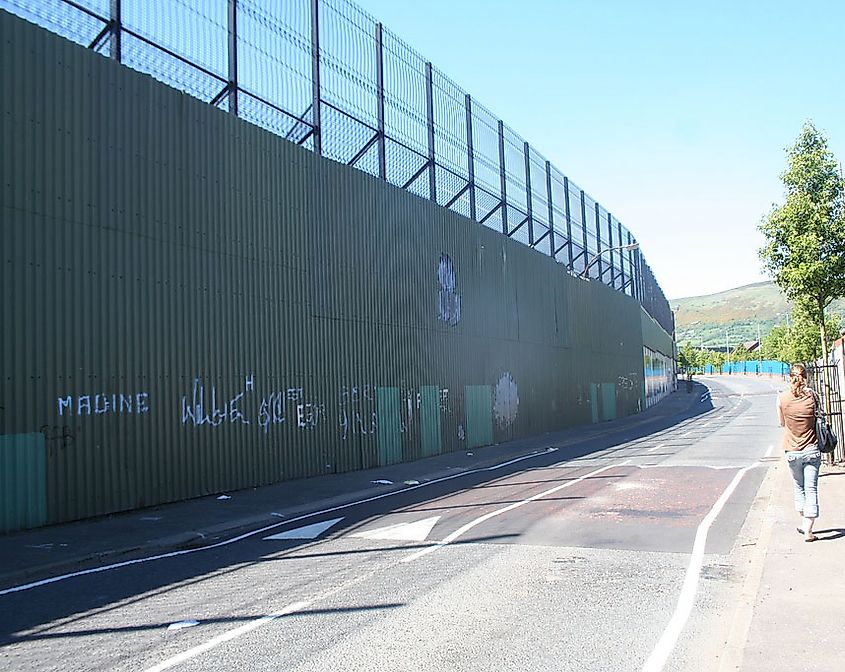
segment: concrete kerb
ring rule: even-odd
[[[56,561],[28,566],[24,569],[0,573],[0,589],[57,575],[139,558],[183,550],[196,549],[253,532],[274,524],[282,525],[300,516],[351,504],[358,501],[407,489],[404,479],[397,478],[393,485],[349,490],[297,504],[281,506],[275,516],[270,511],[232,517],[219,522],[195,526],[180,532],[137,543],[130,543],[95,552],[81,553]],[[598,428],[594,425],[577,427],[554,433],[525,438],[475,449],[462,456],[461,451],[436,457],[440,459],[472,457],[462,465],[437,468],[413,477],[422,484],[462,473],[483,470],[510,460],[542,455],[553,448],[562,449],[661,419],[684,414],[700,401],[699,391],[705,387],[697,383],[694,395],[680,390],[644,414],[627,417]],[[423,460],[355,473],[371,476],[418,469]],[[142,512],[138,510],[105,516],[105,521],[118,523]],[[194,504],[197,499],[158,506],[157,510],[176,509]],[[49,528],[39,528],[13,534],[17,538]],[[104,517],[90,521],[78,521],[66,524],[83,526],[88,522],[104,522]],[[10,535],[0,537],[0,548]]]

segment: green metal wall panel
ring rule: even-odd
[[[401,423],[400,416],[400,400],[398,388],[377,388],[378,440],[379,466],[398,463],[402,461]]]
[[[466,431],[467,448],[473,448],[493,443],[492,398],[492,389],[488,386],[479,386],[466,386],[465,391]]]
[[[608,421],[616,419],[617,415],[616,404],[616,385],[613,383],[605,383],[601,385],[602,405],[602,421]]]
[[[421,447],[422,456],[431,456],[442,452],[441,431],[440,400],[440,389],[436,386],[421,386],[419,395],[420,399]]]
[[[47,522],[63,521],[311,475],[360,469],[588,423],[608,402],[593,389],[607,383],[615,388],[615,417],[637,412],[642,403],[644,327],[651,343],[667,335],[643,323],[638,302],[603,285],[573,277],[552,259],[444,208],[343,165],[335,163],[0,11],[0,60],[15,66],[0,69],[0,197],[2,314],[9,317],[2,357],[0,434],[40,434],[45,442]]]
[[[45,435],[40,433],[0,435],[0,485],[3,489],[0,493],[0,532],[5,532],[44,525],[47,520],[46,473],[46,458]]]

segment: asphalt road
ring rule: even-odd
[[[712,395],[702,398],[693,417],[650,434],[629,427],[570,449],[562,447],[519,461],[424,484],[390,496],[315,515],[291,525],[223,547],[71,578],[0,597],[0,668],[12,670],[378,670],[579,670],[714,670],[731,621],[732,607],[745,575],[745,536],[754,537],[752,504],[779,436],[774,417],[775,386],[769,380],[737,377],[707,380]]]

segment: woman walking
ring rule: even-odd
[[[800,364],[793,364],[790,369],[789,381],[790,389],[783,392],[777,397],[777,410],[779,424],[784,427],[783,446],[793,480],[795,508],[803,519],[802,527],[797,530],[803,534],[805,542],[812,542],[818,539],[813,533],[814,523],[819,514],[818,495],[818,480],[821,458],[815,428],[815,410],[818,396],[807,386],[807,376],[805,367]]]

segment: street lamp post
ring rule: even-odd
[[[589,262],[579,276],[587,279],[589,270],[601,257],[604,254],[608,252],[619,251],[629,251],[639,249],[639,243],[631,243],[629,244],[606,248],[602,250],[597,254]]]

